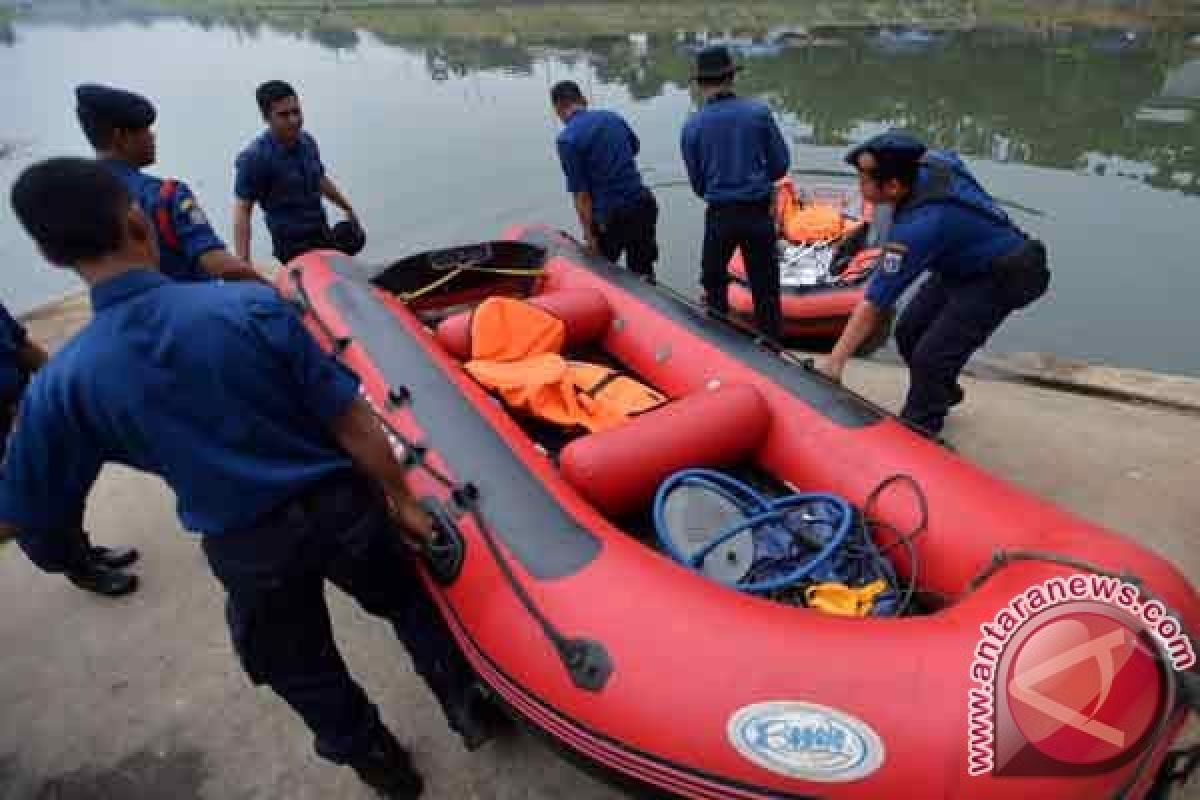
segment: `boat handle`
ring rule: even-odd
[[[435,497],[424,497],[418,502],[429,513],[433,524],[433,536],[423,549],[423,554],[432,577],[440,586],[450,586],[456,581],[462,570],[466,553],[466,541],[449,511]]]

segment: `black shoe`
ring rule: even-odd
[[[139,559],[140,554],[135,548],[113,548],[101,546],[90,546],[90,553],[91,559],[102,566],[112,569],[122,569],[132,565]]]
[[[462,739],[464,748],[469,752],[474,752],[488,742],[511,733],[514,727],[512,719],[494,702],[489,697],[485,689],[476,686],[469,694],[460,712],[453,715],[452,726]]]
[[[108,597],[117,597],[129,594],[135,591],[138,586],[138,576],[104,566],[97,563],[91,565],[84,571],[67,574],[67,578],[78,588]]]
[[[423,779],[413,766],[409,754],[382,724],[372,746],[367,753],[349,764],[363,782],[374,789],[380,796],[389,800],[416,800],[421,796],[424,786]]]

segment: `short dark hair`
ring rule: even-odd
[[[113,124],[96,113],[78,107],[77,116],[83,133],[94,150],[101,151],[110,149],[117,127]]]
[[[727,75],[714,77],[697,77],[695,80],[699,87],[707,89],[720,87],[726,85],[732,85],[734,82],[734,72]]]
[[[916,182],[919,164],[919,160],[906,155],[890,151],[877,151],[866,150],[874,156],[876,167],[873,171],[872,177],[877,183],[882,184],[894,179],[906,187],[911,188]]]
[[[99,259],[120,249],[124,239],[124,219],[132,202],[130,194],[119,178],[97,161],[78,158],[52,158],[35,164],[24,170],[13,185],[10,201],[16,217],[50,262],[60,266],[72,266],[82,261]]]
[[[577,83],[569,80],[565,80],[557,83],[551,88],[550,95],[552,104],[556,107],[564,106],[574,104],[582,104],[586,102],[586,99]]]
[[[260,85],[256,91],[256,100],[261,113],[265,117],[269,116],[273,105],[277,102],[292,97],[298,97],[292,85],[280,80],[271,80]]]

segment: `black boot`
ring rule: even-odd
[[[425,783],[413,766],[408,753],[388,730],[380,725],[374,741],[367,753],[348,764],[354,769],[361,780],[376,791],[380,796],[389,800],[415,800],[421,796]]]
[[[139,585],[137,576],[104,566],[99,563],[92,563],[80,570],[67,573],[67,578],[78,588],[108,597],[117,597],[129,594],[135,591]]]
[[[89,550],[92,561],[110,569],[121,569],[130,566],[138,560],[140,554],[135,548],[114,548],[92,545]]]

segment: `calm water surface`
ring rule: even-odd
[[[6,192],[20,167],[39,157],[89,152],[74,117],[73,86],[89,80],[136,88],[158,103],[159,174],[183,177],[194,187],[220,234],[229,237],[234,155],[261,127],[252,91],[260,81],[281,76],[296,85],[330,172],[354,202],[370,233],[367,261],[380,262],[421,249],[494,237],[512,222],[540,221],[575,230],[552,145],[559,126],[548,107],[547,88],[561,78],[577,79],[597,104],[624,113],[643,140],[641,164],[648,181],[659,183],[664,279],[684,291],[695,294],[703,205],[677,182],[682,176],[677,134],[695,104],[686,84],[690,50],[705,38],[695,33],[607,36],[547,43],[434,37],[387,41],[366,31],[322,30],[286,32],[259,25],[233,26],[167,18],[131,22],[104,18],[81,22],[22,20],[0,32],[0,141],[17,143],[17,155],[0,163],[0,187]],[[1011,208],[1016,221],[1048,242],[1055,272],[1052,296],[1005,326],[990,345],[997,351],[1039,350],[1124,365],[1200,375],[1196,306],[1200,295],[1200,55],[1182,35],[1080,31],[1051,38],[1008,29],[944,34],[889,30],[850,30],[824,35],[823,47],[781,47],[776,37],[735,38],[746,65],[740,88],[772,103],[791,143],[795,168],[839,172],[846,145],[894,124],[914,129],[938,146],[957,148],[994,194],[1042,214]],[[20,311],[78,286],[72,277],[44,266],[5,206],[0,215],[0,298]],[[255,256],[270,256],[261,218],[256,217]]]

